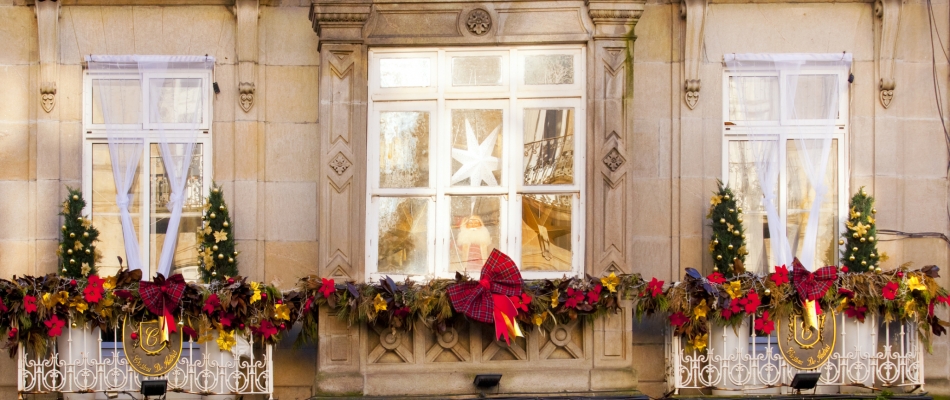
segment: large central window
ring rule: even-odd
[[[580,273],[583,258],[585,89],[584,49],[579,46],[474,49],[470,48],[382,49],[370,50],[367,173],[367,267],[370,279],[382,276],[450,277],[456,272],[478,273],[493,248],[511,255],[528,278]]]

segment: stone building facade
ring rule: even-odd
[[[723,176],[724,56],[731,53],[851,53],[853,60],[843,178],[850,194],[864,186],[877,200],[879,227],[904,232],[948,232],[948,143],[935,97],[946,103],[950,62],[947,45],[932,38],[950,38],[950,5],[946,0],[806,1],[686,0],[682,2],[599,0],[503,1],[369,0],[0,0],[0,275],[46,274],[55,271],[59,221],[57,211],[67,186],[80,187],[83,181],[83,61],[86,55],[207,55],[215,57],[214,79],[221,91],[213,96],[213,179],[223,186],[232,210],[243,275],[291,288],[298,277],[313,273],[339,280],[369,280],[367,235],[370,111],[371,51],[399,48],[511,49],[521,46],[570,45],[578,49],[584,137],[581,241],[583,260],[576,271],[590,274],[639,273],[668,281],[680,280],[685,267],[712,269],[706,246],[708,197]],[[472,394],[471,377],[477,373],[504,373],[502,393],[642,391],[655,396],[665,391],[663,319],[635,320],[628,306],[621,315],[559,327],[502,349],[482,327],[468,325],[438,336],[422,326],[406,333],[347,326],[322,311],[319,344],[292,351],[289,342],[275,352],[277,396],[284,400],[322,394]],[[937,239],[903,239],[880,244],[892,256],[885,269],[904,263],[950,265],[947,243]],[[939,339],[926,359],[927,386],[933,392],[950,394],[950,346]],[[6,397],[16,389],[14,361],[3,361],[0,382]]]

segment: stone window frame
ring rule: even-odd
[[[371,282],[387,275],[398,280],[408,277],[421,281],[434,278],[452,278],[447,250],[449,246],[448,229],[438,229],[437,221],[446,222],[449,217],[447,191],[443,184],[435,184],[430,190],[410,189],[405,191],[375,188],[378,184],[378,128],[373,123],[379,112],[415,109],[430,111],[430,142],[435,142],[439,132],[447,132],[450,110],[461,104],[488,104],[504,102],[507,161],[502,163],[509,180],[503,186],[508,189],[495,194],[503,196],[501,212],[506,216],[499,250],[506,251],[520,267],[521,219],[520,214],[522,194],[572,194],[572,267],[570,271],[521,271],[526,279],[550,279],[585,273],[586,225],[587,117],[587,47],[579,44],[566,45],[530,45],[522,46],[488,45],[481,47],[433,47],[369,48],[367,56],[368,64],[367,160],[365,237],[366,279]],[[511,179],[518,177],[521,161],[512,163],[522,152],[514,150],[520,147],[524,109],[543,107],[542,101],[552,101],[554,108],[574,108],[574,184],[526,187]],[[437,233],[429,239],[427,274],[407,275],[377,272],[378,209],[375,202],[379,197],[426,197],[431,210],[428,226]],[[397,54],[404,57],[428,57],[433,60],[432,70],[434,74],[430,87],[408,88],[380,88],[377,57],[382,54]],[[450,81],[448,55],[501,55],[504,70],[501,86],[453,88]],[[523,56],[535,54],[569,54],[573,56],[574,68],[573,83],[566,85],[544,85],[533,91],[523,87]],[[476,195],[494,192],[484,187],[464,190],[457,187],[448,192],[457,195]],[[450,169],[451,159],[442,156],[441,161],[432,161],[430,171]],[[479,271],[467,271],[469,275],[477,277]],[[444,150],[440,144],[435,149]]]
[[[160,130],[149,128],[147,122],[148,102],[147,83],[148,77],[175,78],[202,78],[203,114],[195,144],[200,145],[202,158],[202,193],[209,191],[213,181],[213,98],[212,87],[214,80],[213,70],[194,68],[170,68],[166,73],[148,72],[139,72],[133,68],[124,70],[120,68],[110,72],[83,70],[82,113],[83,126],[82,155],[82,193],[87,202],[83,213],[96,221],[93,211],[93,145],[108,145],[107,131],[104,124],[94,124],[92,108],[93,100],[93,79],[139,79],[142,87],[142,124],[122,125],[118,130],[124,138],[144,140],[144,144],[137,178],[141,193],[132,200],[139,203],[140,213],[133,214],[133,218],[140,218],[137,234],[140,245],[139,250],[144,277],[154,273],[155,266],[151,264],[150,223],[140,222],[151,220],[151,212],[149,204],[151,196],[151,184],[145,185],[141,183],[149,179],[151,145],[159,143]],[[174,125],[165,129],[165,133],[170,139],[190,137]]]
[[[730,99],[729,78],[739,76],[766,76],[754,67],[747,68],[724,68],[722,75],[722,134],[721,180],[725,184],[729,184],[729,145],[733,142],[747,141],[754,137],[760,138],[764,135],[773,137],[780,143],[800,138],[818,137],[818,128],[809,125],[810,121],[795,123],[781,115],[776,122],[731,122],[729,114]],[[844,231],[848,204],[850,197],[848,190],[849,186],[850,126],[850,111],[851,89],[850,85],[844,85],[846,93],[839,97],[839,110],[832,139],[836,142],[836,157],[837,185],[836,189],[838,226],[836,232],[838,236]],[[778,214],[787,220],[788,216],[787,194],[788,190],[787,146],[779,145],[778,150],[781,161],[778,183]],[[816,75],[833,74],[837,75],[841,81],[847,81],[850,71],[845,68],[825,67],[808,67],[801,70],[802,74]],[[767,272],[759,270],[763,267],[746,264],[749,271]],[[780,100],[783,96],[785,80],[780,77]],[[765,269],[771,269],[775,266],[767,265]],[[835,251],[835,257],[839,258],[840,254]],[[751,132],[754,126],[755,134]],[[734,124],[729,126],[726,122]]]

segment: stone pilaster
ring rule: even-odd
[[[61,6],[59,1],[45,0],[35,2],[39,67],[35,96],[36,102],[30,102],[35,111],[35,144],[33,158],[35,162],[35,183],[31,181],[29,191],[31,228],[30,233],[31,259],[28,263],[36,266],[32,273],[42,274],[56,271],[55,259],[44,253],[45,247],[41,245],[58,237],[58,231],[49,228],[59,226],[59,218],[54,217],[49,207],[61,201],[62,197],[64,171],[61,158],[63,136],[60,114],[61,107],[56,107],[60,67],[60,20]],[[76,182],[66,183],[76,186]]]

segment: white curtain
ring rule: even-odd
[[[138,77],[140,99],[116,95],[115,87],[128,86],[129,80],[93,79],[93,90],[98,93],[102,120],[106,128],[114,178],[117,192],[116,201],[119,210],[125,249],[130,269],[142,269],[139,242],[129,209],[134,199],[130,192],[147,139],[157,135],[159,150],[164,167],[162,171],[152,171],[152,176],[164,175],[171,192],[165,208],[170,212],[164,241],[156,272],[169,276],[174,257],[185,194],[185,188],[193,158],[193,151],[205,109],[204,89],[208,83],[195,78],[175,76],[173,72],[181,68],[213,68],[214,59],[206,56],[87,56],[86,60],[91,73],[113,71],[136,72],[128,76]]]
[[[826,54],[729,54],[725,56],[725,64],[729,69],[737,72],[730,83],[730,120],[740,126],[739,130],[748,133],[755,158],[755,169],[763,194],[769,229],[771,250],[776,265],[789,265],[794,257],[798,257],[806,268],[813,270],[822,266],[816,264],[816,250],[821,206],[825,197],[836,188],[828,187],[825,181],[839,109],[839,96],[846,91],[847,80],[842,78],[839,71],[849,71],[852,55],[844,53]],[[794,139],[800,164],[813,192],[807,211],[808,215],[804,235],[793,235],[790,241],[786,221],[779,213],[779,200],[774,188],[778,187],[781,170],[785,160],[780,159],[786,144],[779,140],[779,132],[787,133]]]

